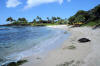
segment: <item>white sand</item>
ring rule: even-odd
[[[24,58],[28,60],[28,62],[20,66],[55,66],[66,63],[68,62],[69,64],[68,66],[100,66],[100,65],[93,65],[94,64],[95,64],[94,60],[95,61],[97,57],[97,55],[94,54],[98,54],[98,57],[100,58],[100,54],[99,56],[100,53],[98,53],[99,51],[100,45],[98,45],[99,43],[100,30],[99,29],[93,30],[91,29],[93,28],[87,27],[82,27],[74,28],[70,28],[67,26],[63,25],[61,26],[48,26],[54,28],[58,28],[66,30],[70,32],[71,34],[71,36],[67,39],[66,40],[62,45],[61,47],[47,53],[48,54],[44,56],[46,57],[36,56],[31,56],[26,58]],[[91,42],[83,43],[79,43],[78,40],[79,39],[81,38],[88,38],[92,41]],[[68,49],[68,46],[70,46],[73,45],[77,48],[75,49]],[[98,51],[96,53],[96,51],[98,47]],[[100,61],[98,58],[98,62],[100,62]],[[92,56],[92,61],[91,59]],[[71,62],[72,60],[72,64]],[[92,62],[92,65],[91,64]]]

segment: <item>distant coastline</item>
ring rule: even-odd
[[[3,24],[5,25],[0,25],[1,26],[49,26],[58,25],[60,24],[39,24],[35,25],[25,24]],[[62,23],[62,25],[63,25],[63,24]]]

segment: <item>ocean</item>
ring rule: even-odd
[[[39,27],[23,26],[8,26],[10,27],[4,26],[0,26],[0,65],[6,64],[10,62],[15,62],[19,60],[24,57],[31,56],[33,54],[37,54],[44,53],[50,51],[50,50],[56,48],[54,47],[59,47],[64,40],[65,39],[69,36],[69,33],[65,34],[63,33],[66,31],[59,29],[58,29],[47,27]]]

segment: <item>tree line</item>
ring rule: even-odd
[[[70,25],[77,24],[84,24],[82,25],[87,24],[91,24],[89,25],[94,24],[92,25],[100,24],[100,5],[98,5],[92,9],[87,11],[81,10],[78,11],[75,15],[71,16],[68,20]]]
[[[68,19],[64,18],[66,19],[63,19],[59,17],[50,17],[52,18],[46,17],[46,20],[43,20],[41,17],[37,16],[35,20],[34,18],[32,22],[28,22],[26,18],[19,18],[16,20],[11,17],[7,18],[6,21],[9,22],[11,23],[9,24],[16,25],[39,25],[43,24],[41,25],[46,24],[64,24],[75,25],[79,24],[77,25],[90,25],[91,26],[100,24],[100,5],[98,5],[92,9],[88,10],[89,11],[80,10],[74,15],[72,16]]]
[[[11,17],[7,18],[6,21],[13,25],[32,25],[45,24],[67,24],[68,20],[67,22],[67,19],[62,19],[59,17],[52,17],[51,20],[48,16],[46,19],[47,20],[43,20],[41,17],[37,16],[35,20],[34,18],[32,22],[27,22],[29,21],[25,18],[19,18],[16,20]]]

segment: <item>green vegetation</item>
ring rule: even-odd
[[[16,63],[14,62],[8,64],[7,66],[19,66],[28,61],[26,60],[21,60]]]
[[[65,19],[61,19],[60,17],[54,17],[54,16],[50,18],[51,17],[46,17],[46,20],[43,20],[41,17],[37,16],[35,20],[34,18],[32,22],[28,22],[26,18],[19,18],[16,20],[11,17],[7,18],[6,21],[9,22],[8,27],[10,25],[14,25],[29,26],[39,26],[54,25],[59,25],[66,24],[70,25],[83,26],[91,26],[100,25],[100,5],[98,5],[92,9],[87,11],[81,10],[78,11],[75,15],[71,16],[67,21],[66,17]]]
[[[79,10],[76,14],[72,16],[68,19],[69,21],[69,23],[67,24],[72,25],[76,25],[76,24],[80,25],[84,26],[82,25],[87,26],[92,26],[100,24],[100,5],[97,6],[92,9],[88,11]]]
[[[100,25],[100,20],[94,20],[96,21],[91,21],[86,24],[82,25],[83,26],[91,26]]]
[[[75,49],[77,48],[73,45],[69,46],[68,45],[68,49]]]
[[[48,20],[43,20],[41,17],[37,16],[35,20],[34,18],[32,22],[28,22],[26,18],[19,18],[16,20],[11,17],[7,18],[6,21],[10,23],[6,25],[10,26],[13,25],[11,26],[16,25],[19,26],[17,25],[26,26],[41,26],[52,25],[56,25],[67,24],[68,22],[68,20],[64,19],[59,18],[61,17],[51,17],[51,20],[48,16],[47,19]]]
[[[13,22],[14,21],[12,17],[10,17],[6,19],[7,23],[9,20],[9,22]]]
[[[93,26],[98,24],[95,22],[88,22],[88,23],[81,26]]]

